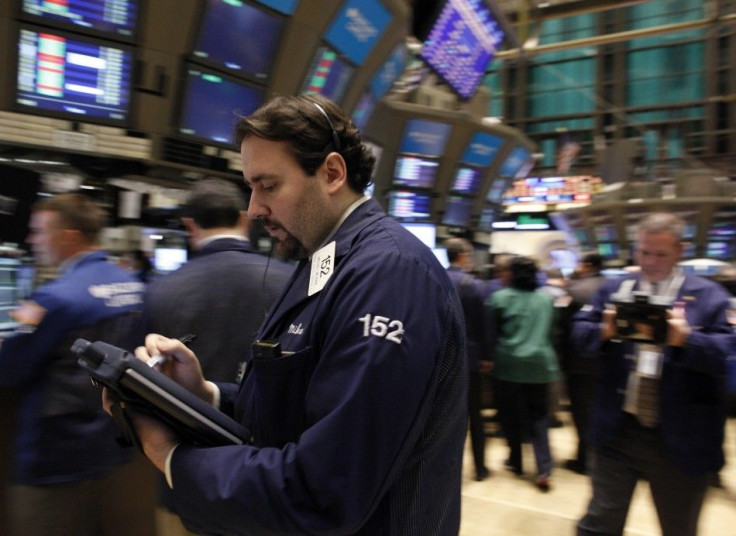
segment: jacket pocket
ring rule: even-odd
[[[311,346],[302,350],[276,358],[255,358],[251,361],[253,380],[254,425],[251,431],[258,446],[265,447],[269,446],[279,448],[287,443],[297,441],[304,429],[306,421],[305,397],[314,364],[313,353]]]

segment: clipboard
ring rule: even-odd
[[[140,445],[126,412],[128,408],[159,418],[171,426],[184,441],[199,446],[243,445],[249,442],[250,434],[246,428],[223,413],[208,404],[168,377],[145,363],[126,350],[101,341],[91,342],[84,339],[76,339],[70,350],[79,357],[78,364],[88,372],[94,382],[108,387],[121,402],[113,406],[113,415],[125,434],[126,445]]]

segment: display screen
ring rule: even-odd
[[[129,48],[57,32],[38,29],[22,28],[19,34],[16,103],[22,109],[36,113],[54,115],[75,120],[85,120],[124,125],[129,121],[132,79],[133,53]]]
[[[129,40],[135,36],[139,6],[139,0],[22,0],[22,13],[24,18],[61,26],[76,31],[94,31],[101,34],[106,34],[111,37]]]
[[[394,83],[402,73],[406,64],[407,58],[407,52],[405,43],[401,41],[394,49],[391,54],[371,81],[369,85],[371,91],[375,99],[380,99],[390,90]]]
[[[306,79],[301,91],[304,94],[319,94],[337,103],[341,101],[355,70],[334,51],[326,47],[320,47],[313,61]]]
[[[711,241],[706,243],[705,257],[707,258],[721,260],[729,260],[735,258],[735,249],[733,243],[725,241]]]
[[[430,194],[408,191],[394,191],[389,193],[389,207],[388,214],[399,220],[427,220],[431,218],[430,205]]]
[[[460,160],[463,163],[473,165],[480,167],[489,167],[503,143],[503,138],[484,132],[476,132],[467,147]]]
[[[257,0],[259,3],[269,7],[282,13],[289,15],[293,13],[299,0]]]
[[[436,244],[436,226],[432,223],[402,223],[403,227],[416,236],[419,240],[430,248],[435,248]]]
[[[576,229],[575,231],[574,229],[574,234],[578,242],[582,245],[587,245],[589,241],[587,231],[586,231],[582,229]]]
[[[373,97],[371,91],[365,91],[361,96],[352,113],[352,120],[359,130],[363,130],[365,127],[371,115],[376,104],[376,101]]]
[[[420,57],[454,89],[459,96],[466,99],[472,97],[483,78],[487,67],[504,38],[504,34],[493,15],[485,0],[447,0],[420,53]]]
[[[455,192],[470,195],[474,195],[478,190],[483,181],[486,170],[468,166],[461,166],[456,169],[451,189]]]
[[[177,269],[182,265],[187,262],[187,250],[183,248],[155,248],[153,262],[155,270],[159,272],[169,272]]]
[[[427,188],[431,188],[434,184],[436,178],[439,165],[439,161],[412,156],[398,156],[396,160],[393,183],[396,185]]]
[[[473,201],[472,199],[456,196],[450,196],[446,202],[442,220],[443,224],[448,226],[467,227],[470,225],[472,211]]]
[[[362,65],[366,58],[382,35],[392,16],[379,0],[347,0],[342,3],[342,8],[335,18],[325,35],[325,39],[330,45],[343,54],[352,62],[357,65]]]
[[[503,179],[497,178],[493,183],[486,196],[486,200],[495,203],[500,203],[507,188],[507,181]]]
[[[480,231],[491,233],[493,229],[493,224],[495,220],[496,216],[496,212],[493,208],[487,207],[482,210],[479,220],[478,227]]]
[[[614,243],[600,243],[597,245],[598,253],[605,259],[611,259],[618,258],[619,254],[619,248],[618,244]]]
[[[366,90],[362,94],[353,112],[352,119],[356,126],[360,129],[364,129],[371,115],[376,104],[391,88],[393,84],[403,71],[406,60],[406,47],[403,42],[396,46],[391,54],[374,77]]]
[[[617,235],[616,231],[614,227],[610,225],[598,225],[593,228],[593,234],[596,241],[601,242],[608,242],[617,240]]]
[[[264,98],[264,89],[246,84],[205,69],[191,65],[187,68],[184,84],[182,107],[179,119],[179,133],[219,144],[231,146],[233,130],[238,115],[249,115],[260,106]]]
[[[509,154],[504,161],[499,170],[499,174],[506,177],[516,178],[528,171],[530,156],[530,152],[526,149],[522,147],[515,147]]]
[[[400,152],[404,153],[417,154],[425,156],[440,156],[443,152],[451,130],[451,125],[444,123],[430,120],[416,119],[411,119],[406,122],[404,133],[400,146]]]
[[[712,240],[721,240],[725,239],[728,240],[736,237],[736,223],[726,222],[714,222],[708,230],[708,238]],[[693,234],[688,237],[683,237],[688,238],[694,236],[694,231]]]
[[[198,61],[205,62],[211,66],[225,68],[240,76],[245,75],[260,81],[265,81],[275,60],[286,21],[284,17],[244,3],[224,0],[207,0],[204,14],[192,56]]]

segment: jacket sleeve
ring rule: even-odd
[[[41,292],[33,295],[30,299],[47,308],[47,312],[40,323],[32,331],[26,332],[22,330],[4,340],[0,348],[0,387],[18,387],[44,373],[44,363],[53,356],[54,349],[60,344],[66,334],[74,324],[75,319],[59,305],[55,303],[54,297]]]
[[[599,356],[599,351],[605,343],[601,340],[600,325],[606,304],[610,301],[610,296],[620,283],[620,281],[606,281],[594,295],[588,304],[584,305],[572,318],[571,340],[580,355],[595,357]]]
[[[241,534],[352,534],[365,523],[394,482],[425,427],[434,397],[436,366],[449,330],[456,333],[463,328],[460,320],[452,320],[460,304],[449,287],[434,279],[435,273],[395,255],[378,255],[344,267],[322,292],[329,292],[320,306],[316,348],[319,357],[307,388],[304,409],[308,424],[298,440],[279,448],[257,448],[253,446],[233,446],[205,449],[180,445],[172,457],[173,490],[179,512],[185,512],[192,529]],[[449,464],[433,478],[449,480],[453,463]],[[465,362],[458,350],[456,365],[462,368]],[[457,410],[466,414],[466,408],[458,401]],[[467,397],[459,392],[459,401]]]
[[[730,349],[734,343],[734,334],[727,320],[728,301],[730,296],[722,287],[714,285],[708,285],[704,290],[699,298],[692,314],[687,311],[690,305],[686,304],[686,314],[692,330],[683,348],[674,348],[673,357],[674,363],[678,366],[690,368],[709,375],[721,376],[726,374],[726,361]]]

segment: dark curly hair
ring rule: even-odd
[[[537,274],[537,267],[535,261],[529,257],[521,256],[516,256],[510,262],[510,266],[511,276],[510,287],[521,290],[532,291],[538,287]]]
[[[244,139],[253,136],[266,140],[287,142],[292,155],[307,175],[313,176],[328,154],[334,151],[338,152],[346,162],[349,187],[358,193],[362,193],[371,181],[375,159],[370,149],[361,142],[360,133],[350,119],[336,104],[319,95],[277,96],[249,116],[240,118],[236,125],[234,134],[235,142],[239,148]]]

